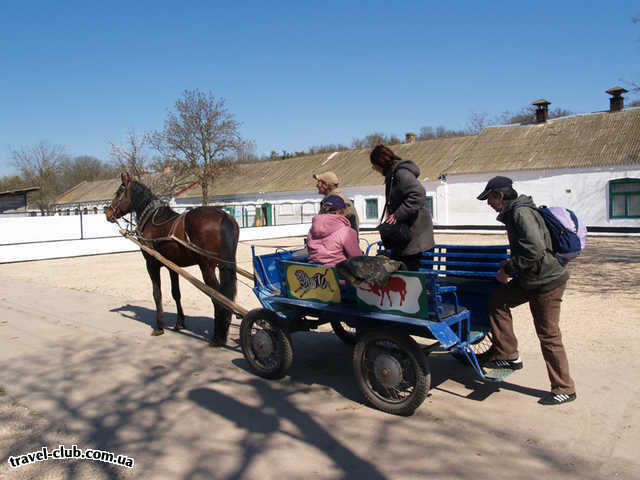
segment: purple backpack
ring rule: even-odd
[[[583,222],[579,220],[573,211],[562,207],[551,207],[541,206],[536,209],[542,216],[550,233],[554,254],[561,264],[564,265],[578,256],[584,248],[586,243],[587,229]]]

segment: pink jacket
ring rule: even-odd
[[[309,253],[308,263],[314,263],[326,265],[334,265],[354,256],[361,256],[363,253],[358,244],[357,233],[350,225],[349,221],[343,216],[338,214],[319,214],[313,217],[312,225],[307,237],[307,245]]]

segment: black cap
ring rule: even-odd
[[[479,200],[486,200],[488,197],[491,191],[498,190],[508,187],[512,186],[513,182],[510,178],[502,176],[496,176],[489,180],[484,190],[477,198]]]

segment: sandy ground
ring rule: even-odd
[[[211,349],[204,338],[211,327],[212,308],[209,299],[185,281],[181,282],[188,331],[150,337],[154,313],[150,282],[140,253],[131,253],[0,265],[0,478],[70,478],[238,479],[361,478],[373,479],[448,478],[550,478],[555,479],[638,478],[640,434],[640,388],[637,382],[640,347],[640,238],[591,237],[586,252],[570,266],[572,276],[563,303],[562,329],[578,391],[578,401],[557,407],[542,407],[535,402],[548,390],[548,380],[527,306],[515,308],[514,315],[525,367],[500,384],[484,384],[468,369],[447,355],[431,355],[432,393],[412,417],[395,417],[364,405],[351,371],[351,350],[326,329],[293,335],[295,358],[288,376],[275,382],[251,374],[238,345],[239,320],[233,320],[228,348]],[[12,470],[7,458],[61,445],[109,451],[135,459],[134,469],[86,460],[50,460]],[[505,243],[500,236],[437,235],[438,243]],[[166,323],[175,323],[175,308],[170,294],[168,273],[162,273]],[[241,278],[237,302],[250,309],[259,306],[246,279]],[[274,246],[299,246],[301,239],[259,241],[258,252],[271,252]],[[239,249],[240,266],[250,271],[250,246],[243,243]]]

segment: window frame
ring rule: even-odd
[[[609,181],[609,218],[614,219],[640,218],[640,215],[628,215],[629,207],[629,197],[635,195],[640,196],[640,178],[622,178]],[[624,197],[625,200],[624,215],[614,215],[614,197]],[[637,191],[621,192],[614,192],[614,186],[622,184],[632,184],[637,185]]]
[[[378,208],[379,204],[378,198],[374,197],[372,198],[365,198],[365,219],[368,220],[378,220],[379,216],[379,212]],[[375,205],[375,216],[369,216],[368,213],[369,205]]]
[[[427,208],[429,212],[432,219],[433,219],[434,213],[434,197],[429,195],[426,195],[426,202]]]

